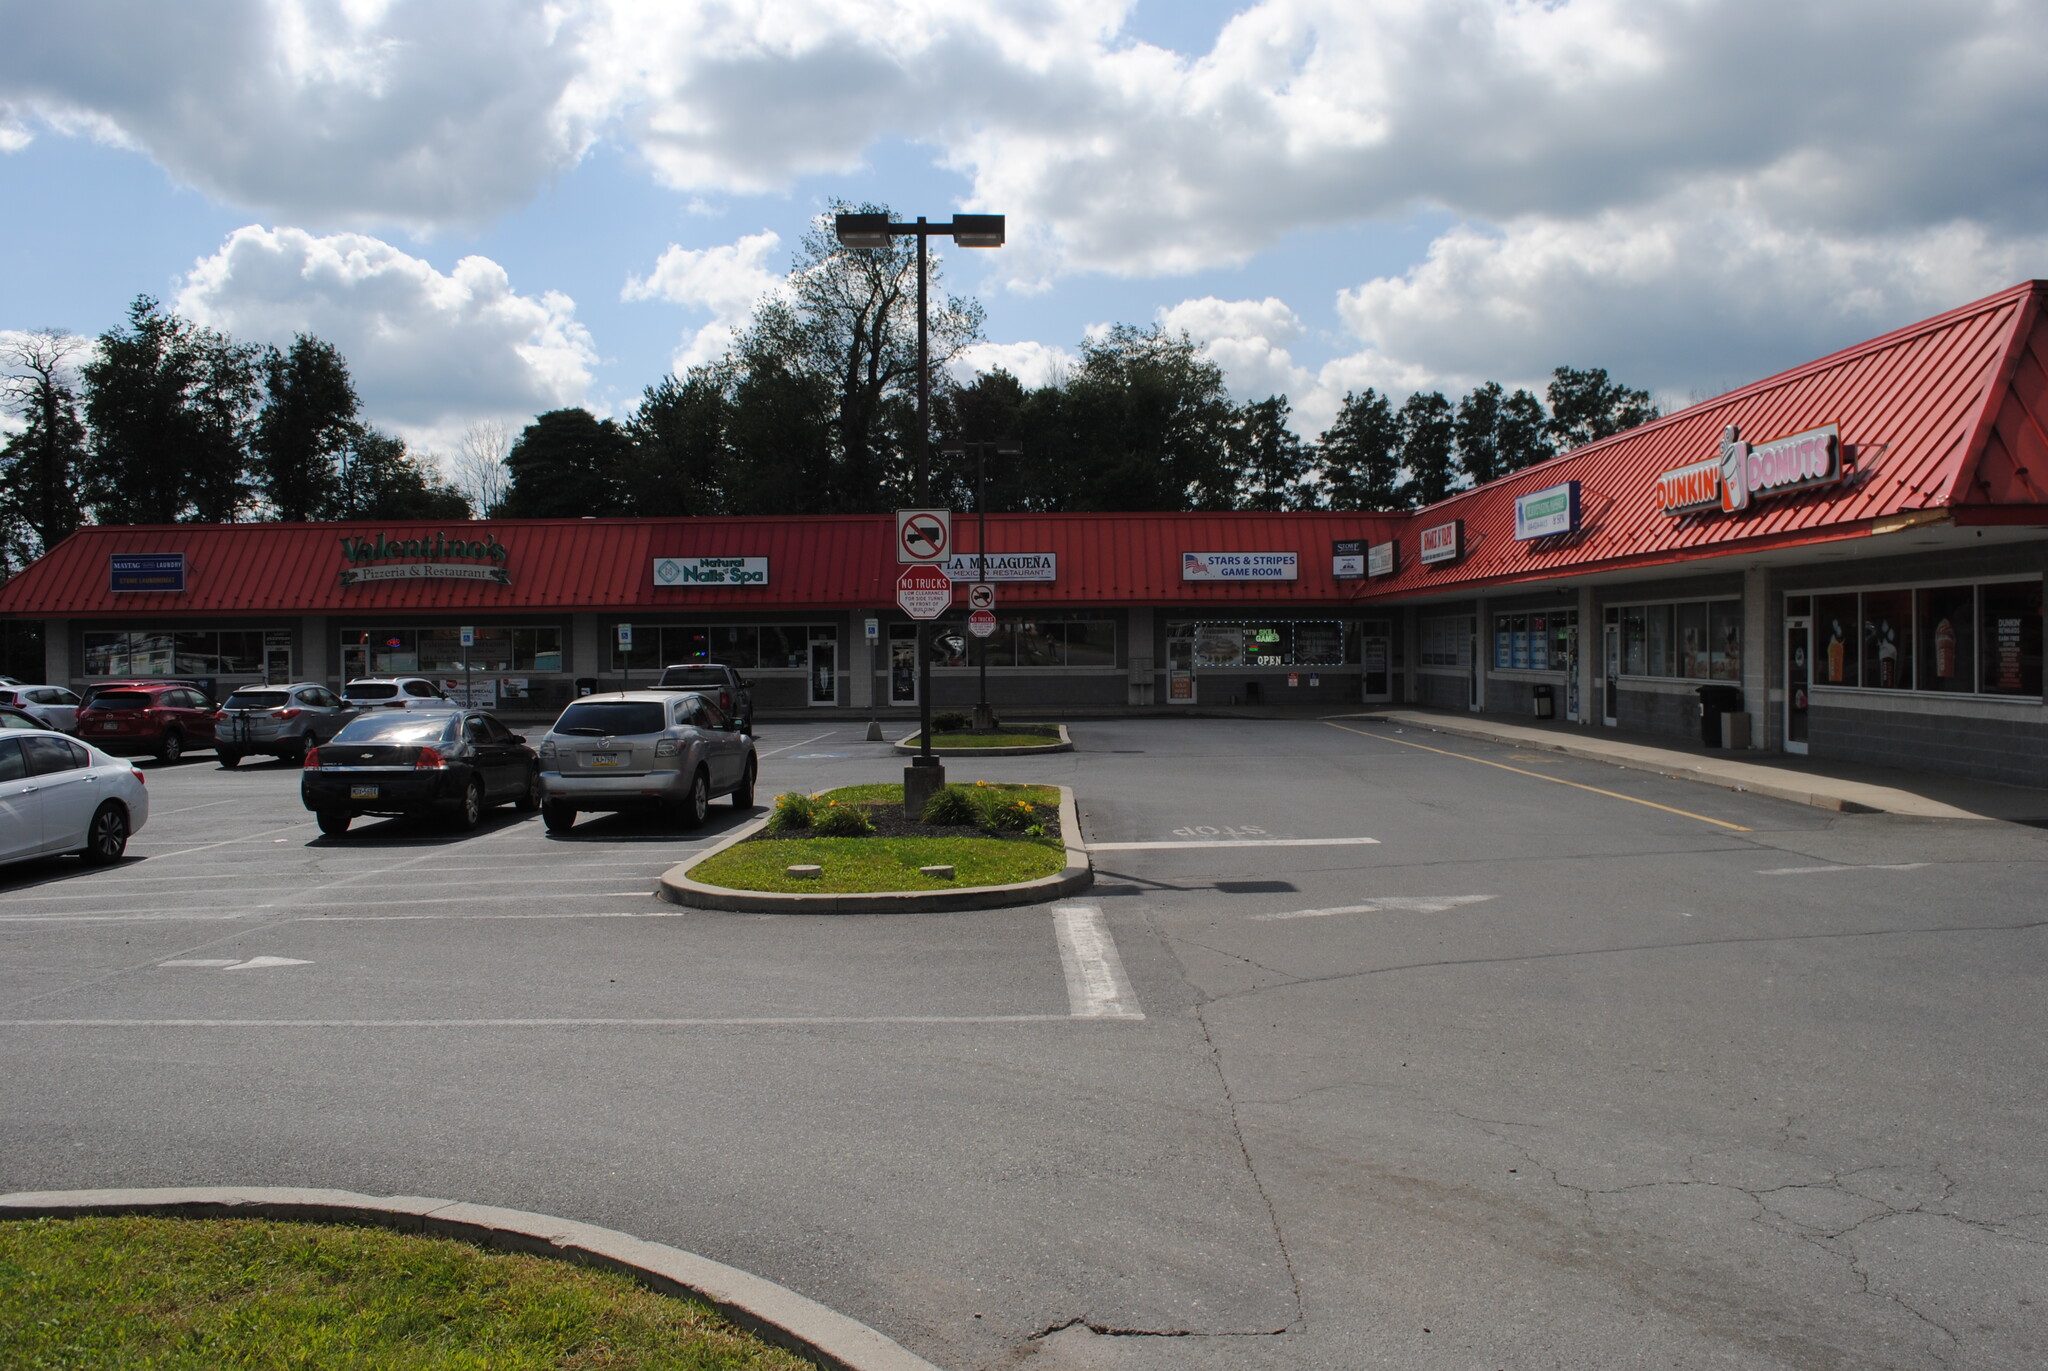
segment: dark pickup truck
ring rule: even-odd
[[[741,731],[751,735],[754,731],[753,707],[749,681],[741,678],[733,667],[711,664],[681,664],[665,666],[656,689],[675,689],[695,691],[712,698],[722,711],[738,721]]]

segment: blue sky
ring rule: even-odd
[[[1312,437],[1348,388],[1460,390],[1485,378],[1536,385],[1555,364],[1599,365],[1680,405],[2048,270],[2048,20],[2041,7],[1955,1],[1778,5],[1742,0],[1405,0],[1269,0],[1256,4],[1016,0],[948,7],[917,0],[577,0],[507,8],[474,0],[198,0],[177,6],[86,0],[55,7],[0,1],[0,332],[50,325],[95,335],[145,291],[243,339],[277,342],[310,330],[344,348],[372,419],[444,454],[479,419],[517,427],[542,408],[579,403],[617,414],[680,358],[713,353],[831,198],[870,199],[938,218],[960,208],[1009,214],[1010,247],[948,255],[949,282],[986,305],[989,346],[972,359],[1039,379],[1094,326],[1123,321],[1188,329],[1245,399],[1283,391]]]

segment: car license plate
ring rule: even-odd
[[[594,753],[588,755],[587,760],[590,767],[617,767],[621,765],[621,760],[619,754],[613,753]]]
[[[352,785],[350,791],[351,798],[356,800],[375,799],[379,797],[379,785]]]
[[[98,731],[107,732],[116,732],[120,730],[120,724],[112,722],[97,724]]]

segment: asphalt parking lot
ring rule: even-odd
[[[92,873],[65,859],[0,869],[0,1190],[211,1184],[307,1185],[495,1203],[606,1224],[753,1270],[864,1320],[951,1371],[981,1368],[2031,1367],[2048,1364],[2048,1134],[2042,1060],[2048,833],[2018,825],[1835,814],[1561,757],[1345,719],[1253,722],[1150,720],[1074,724],[1075,753],[951,764],[952,776],[1073,785],[1099,872],[1095,889],[1068,904],[968,914],[793,918],[680,910],[650,897],[657,875],[740,819],[724,802],[701,833],[591,816],[561,838],[506,808],[471,836],[368,821],[342,840],[320,838],[282,765],[150,767],[152,818],[120,866]],[[775,723],[763,738],[762,794],[895,777],[903,763],[856,728]],[[1098,930],[1118,987],[1106,1008],[1075,989],[1076,929]]]

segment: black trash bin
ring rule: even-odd
[[[1244,688],[1245,703],[1249,705],[1262,705],[1262,683],[1255,680],[1247,682]]]
[[[1555,687],[1547,684],[1537,684],[1532,689],[1532,701],[1533,717],[1540,719],[1551,719],[1555,717]]]
[[[1697,688],[1700,701],[1701,739],[1705,746],[1718,747],[1722,746],[1722,714],[1741,713],[1744,699],[1738,687],[1727,685],[1705,685]]]
[[[597,692],[599,684],[597,678],[576,678],[575,683],[575,692],[578,697],[590,695]]]

